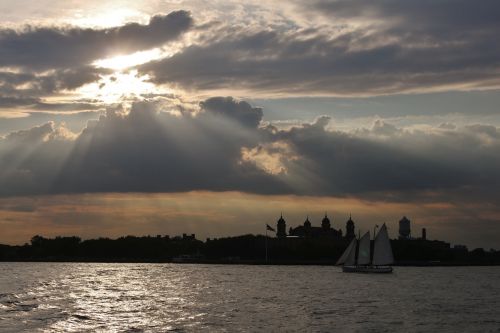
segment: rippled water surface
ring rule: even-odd
[[[221,331],[277,331],[322,332],[335,331],[346,332],[387,331],[454,332],[500,332],[500,267],[428,268],[411,268],[397,267],[393,275],[363,275],[342,273],[338,267],[318,266],[243,266],[148,264],[14,263],[0,263],[0,332],[61,332],[102,331],[108,332]]]

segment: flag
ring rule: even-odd
[[[275,229],[274,229],[270,226],[267,224],[266,225],[266,230],[275,232]]]

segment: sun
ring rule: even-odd
[[[85,98],[98,99],[105,103],[113,103],[122,102],[127,99],[139,97],[144,94],[164,92],[165,88],[159,91],[159,87],[151,83],[148,75],[141,75],[134,67],[166,56],[169,53],[164,49],[157,48],[153,49],[104,59],[99,59],[91,64],[97,68],[104,68],[114,70],[114,74],[102,76],[99,81],[82,87],[78,92]]]
[[[126,101],[128,99],[140,98],[143,94],[160,93],[165,92],[166,88],[161,88],[150,82],[150,75],[142,75],[133,67],[164,57],[168,53],[166,50],[158,48],[104,59],[99,59],[91,64],[97,68],[113,69],[114,73],[109,75],[103,75],[99,81],[81,87],[77,92],[84,98],[97,99],[105,103],[118,103]]]
[[[117,72],[113,73],[115,74],[103,76],[100,81],[81,87],[78,92],[83,98],[96,99],[109,104],[123,102],[124,100],[136,98],[140,97],[141,95],[160,92],[158,89],[153,83],[149,82],[149,76],[138,74],[137,70],[129,70],[131,71]]]

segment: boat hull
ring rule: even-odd
[[[343,266],[343,272],[352,273],[392,273],[393,270],[391,266]]]

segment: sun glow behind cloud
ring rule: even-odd
[[[132,97],[137,97],[143,94],[152,93],[165,92],[165,88],[161,89],[149,81],[149,75],[140,75],[137,70],[133,69],[127,71],[127,69],[167,56],[166,51],[159,48],[149,50],[137,52],[133,53],[95,61],[93,65],[99,68],[105,68],[115,70],[114,74],[103,76],[100,81],[81,88],[79,92],[83,97],[99,99],[106,103],[116,103]]]
[[[115,72],[114,74],[105,76],[98,82],[87,85],[79,89],[78,93],[84,98],[94,99],[98,99],[106,103],[115,103],[123,101],[124,99],[137,97],[143,94],[154,93],[158,92],[157,87],[152,83],[148,82],[149,78],[148,75],[139,75],[135,69],[130,71],[120,72]]]
[[[157,48],[150,50],[137,52],[132,54],[118,56],[110,58],[97,60],[93,63],[96,67],[113,69],[116,70],[121,70],[142,64],[154,60],[158,59],[164,56],[164,52]]]

